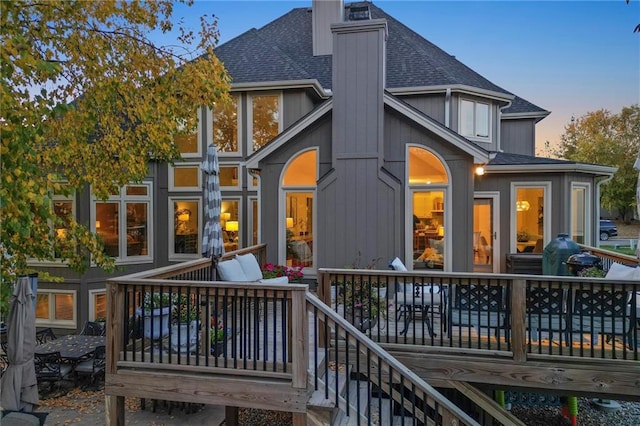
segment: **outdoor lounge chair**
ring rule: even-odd
[[[34,358],[35,370],[38,383],[47,382],[50,384],[50,390],[57,384],[60,388],[60,382],[69,379],[72,372],[72,366],[69,364],[62,363],[60,352],[56,351],[57,352],[41,353],[35,353]]]
[[[90,376],[90,384],[94,384],[98,376],[103,376],[105,372],[106,353],[105,346],[101,345],[102,346],[97,346],[91,358],[85,361],[83,361],[77,364],[74,370],[76,384],[79,375],[86,375]]]
[[[95,336],[105,336],[105,330],[99,322],[86,321],[80,334],[82,335]]]
[[[43,344],[56,339],[57,338],[54,333],[52,329],[53,328],[46,328],[36,332],[36,340],[38,344]]]
[[[449,287],[450,291],[448,307],[448,330],[450,337],[454,326],[474,327],[481,334],[482,330],[493,331],[497,338],[499,336],[499,330],[504,329],[507,325],[506,319],[509,311],[507,304],[508,297],[505,290],[501,286],[478,285],[462,285],[456,284]]]

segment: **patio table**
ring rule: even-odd
[[[46,353],[59,351],[63,361],[70,363],[75,364],[90,357],[97,347],[105,344],[105,336],[67,335],[45,343],[37,345],[35,349],[35,353]]]

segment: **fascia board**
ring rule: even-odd
[[[327,113],[332,110],[333,100],[331,99],[321,105],[301,120],[296,123],[279,135],[270,143],[255,153],[248,157],[246,164],[247,169],[258,169],[260,161],[272,153],[284,144],[300,133],[309,126]]]
[[[332,95],[323,88],[317,79],[310,79],[306,80],[294,80],[276,81],[260,82],[238,83],[231,83],[231,92],[240,91],[263,91],[280,90],[302,88],[310,88],[314,89],[318,96],[324,99],[328,99]]]
[[[457,135],[448,129],[442,127],[424,118],[421,114],[410,108],[392,96],[385,94],[384,99],[385,104],[389,106],[413,121],[442,138],[446,140],[473,157],[476,164],[486,164],[490,159],[490,153],[474,144],[462,137]]]
[[[530,164],[508,165],[488,165],[484,167],[487,174],[527,173],[571,172],[587,173],[596,175],[609,176],[613,176],[618,169],[617,167],[604,166],[580,163],[572,163],[568,164]]]
[[[389,88],[385,88],[389,93],[400,96],[401,95],[413,95],[435,93],[443,93],[450,88],[452,93],[462,93],[485,97],[501,101],[512,101],[516,95],[483,89],[466,85],[455,84],[453,85],[441,85],[427,86],[411,87]]]

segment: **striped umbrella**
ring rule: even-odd
[[[202,254],[206,257],[211,257],[214,263],[224,254],[224,246],[220,222],[221,210],[221,197],[219,175],[219,167],[217,151],[215,145],[208,145],[206,158],[201,167],[205,174],[204,204],[205,224],[202,246]]]

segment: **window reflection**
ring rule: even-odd
[[[238,130],[238,101],[238,96],[231,96],[231,101],[228,103],[217,103],[213,110],[213,141],[219,152],[238,152],[238,145],[237,140]]]
[[[252,97],[252,126],[253,132],[252,136],[253,144],[253,151],[256,151],[266,144],[279,134],[279,95],[263,95]]]

